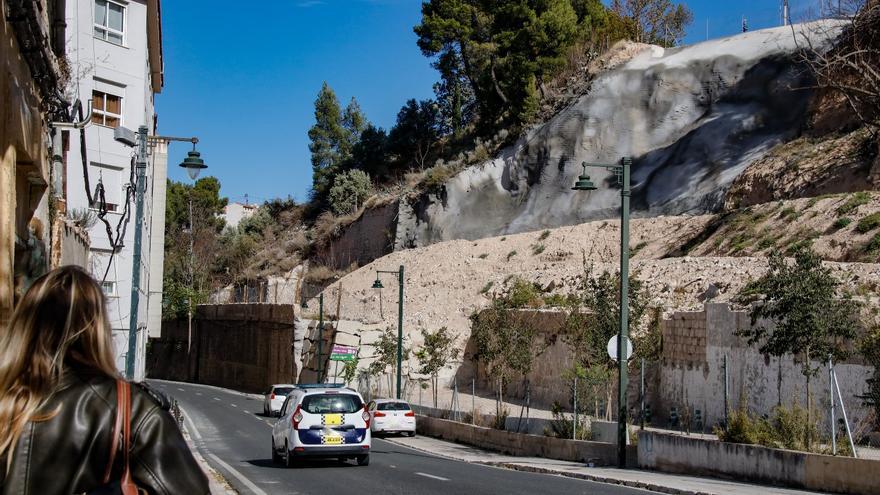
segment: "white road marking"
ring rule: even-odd
[[[237,407],[235,408],[239,407],[235,404],[231,404],[232,407]]]
[[[200,396],[203,394],[200,392],[196,392],[196,395]]]
[[[449,481],[449,479],[425,473],[419,472],[414,473],[414,474],[429,478],[438,480],[443,481]]]
[[[222,399],[215,397],[214,396],[213,400],[219,401]]]
[[[267,493],[261,489],[259,487],[246,477],[226,463],[214,454],[209,453],[206,455],[218,464],[225,469],[256,495],[267,495]]]
[[[179,388],[176,390],[183,392],[185,392],[185,390],[181,388]],[[164,385],[163,386],[164,388]]]

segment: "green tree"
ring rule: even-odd
[[[847,344],[854,338],[859,327],[859,306],[841,286],[829,267],[823,266],[821,258],[809,249],[800,249],[795,252],[794,263],[789,263],[780,252],[774,250],[769,259],[769,269],[762,277],[747,284],[738,295],[739,302],[750,304],[751,326],[738,332],[751,345],[758,344],[760,352],[766,356],[780,357],[788,354],[801,357],[801,370],[806,379],[807,409],[812,422],[812,393],[809,380],[819,369],[813,363],[814,358],[823,363],[829,356],[838,362],[848,356]]]
[[[205,177],[191,184],[167,180],[165,213],[166,217],[164,270],[163,275],[163,317],[170,318],[186,315],[190,303],[197,304],[206,301],[208,292],[213,288],[211,281],[217,258],[220,234],[224,227],[224,221],[219,217],[229,200],[220,196],[220,182],[214,177]],[[192,203],[192,219],[190,215],[190,199]],[[189,253],[191,240],[193,252]]]
[[[344,110],[342,120],[342,126],[345,131],[344,135],[345,139],[341,147],[341,153],[346,159],[350,158],[354,147],[361,138],[361,134],[370,124],[366,117],[363,113],[356,99],[352,97],[349,103]]]
[[[310,142],[309,147],[313,172],[313,182],[312,186],[313,194],[322,197],[328,192],[333,183],[333,179],[338,172],[343,162],[348,158],[349,147],[351,141],[347,130],[343,123],[342,111],[334,91],[325,81],[315,101],[315,123],[308,132]]]
[[[475,0],[432,0],[422,3],[422,22],[415,27],[419,46],[425,56],[436,57],[438,66],[458,58],[476,98],[481,121],[490,128],[500,121],[508,120],[515,124],[527,121],[535,114],[537,95],[547,78],[564,63],[566,53],[578,38],[586,24],[579,24],[578,14],[569,0],[501,0],[494,2]],[[585,13],[586,6],[578,4]]]
[[[368,124],[361,134],[360,140],[354,146],[352,150],[352,167],[363,171],[378,180],[386,180],[392,178],[395,171],[391,165],[388,146],[388,136],[384,129]]]
[[[503,404],[505,387],[514,376],[518,374],[524,378],[531,371],[535,357],[541,354],[547,345],[538,339],[538,330],[532,322],[517,312],[506,308],[503,304],[498,304],[487,310],[474,314],[470,317],[472,324],[471,338],[475,344],[474,358],[485,365],[489,375],[496,380],[496,417],[500,418],[504,415]]]
[[[431,100],[416,101],[410,98],[398,113],[396,123],[389,134],[389,149],[404,166],[424,168],[434,145],[440,137],[440,121],[439,108],[435,102]]]
[[[687,6],[682,4],[675,4],[670,0],[612,0],[611,9],[622,20],[626,30],[625,36],[639,42],[654,44],[667,47],[675,46],[681,43],[687,27],[693,20],[693,14]]]
[[[443,135],[451,135],[456,138],[461,137],[466,126],[473,122],[475,109],[475,95],[466,74],[460,54],[454,50],[449,50],[442,53],[433,64],[440,74],[440,81],[436,83],[433,88],[440,113],[440,130]]]
[[[329,192],[329,202],[330,206],[337,215],[349,214],[358,210],[366,198],[372,194],[372,183],[368,174],[360,170],[351,170],[340,173],[336,176],[332,187]]]
[[[870,365],[875,367],[871,377],[867,379],[868,392],[859,398],[864,400],[864,404],[874,409],[874,426],[875,430],[880,430],[880,327],[875,327],[859,341],[858,349],[861,354]]]
[[[342,375],[345,384],[347,385],[356,377],[359,361],[358,357],[350,361],[346,361],[343,366]]]
[[[452,366],[452,362],[458,358],[459,350],[455,345],[455,336],[450,333],[447,327],[442,327],[432,332],[422,329],[423,345],[414,353],[420,364],[419,373],[429,375],[431,379],[433,394],[433,407],[438,407],[438,376],[441,369]]]
[[[379,337],[372,345],[374,349],[373,360],[368,368],[369,373],[374,376],[378,376],[384,373],[390,368],[390,372],[388,375],[388,388],[389,392],[394,389],[393,384],[396,376],[397,364],[397,353],[398,345],[397,332],[393,329],[388,327],[381,333]],[[402,361],[406,361],[409,357],[411,350],[406,344],[406,337],[404,337],[402,352]]]

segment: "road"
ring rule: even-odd
[[[273,464],[270,455],[270,426],[275,419],[262,416],[263,401],[239,393],[201,385],[151,380],[151,385],[178,401],[185,413],[193,439],[203,456],[242,494],[389,494],[471,494],[540,494],[643,495],[651,493],[643,490],[556,476],[515,471],[441,458],[379,439],[373,439],[370,466],[359,467],[352,461],[342,464],[334,460],[312,460],[289,469]]]

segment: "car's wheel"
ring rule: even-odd
[[[274,438],[272,438],[272,462],[275,464],[280,464],[281,460],[281,456],[279,456],[276,446],[274,442]]]
[[[284,456],[284,467],[289,468],[293,467],[294,463],[292,454],[288,446],[287,441],[285,441]]]
[[[357,456],[357,465],[360,466],[368,466],[369,464],[370,458],[369,454],[365,454],[367,455],[361,455]]]
[[[407,432],[407,436],[412,437],[413,437],[417,434],[416,433],[415,431],[410,431],[412,432]]]

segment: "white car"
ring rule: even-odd
[[[371,429],[373,433],[402,433],[410,436],[414,436],[416,432],[416,420],[414,411],[406,401],[394,399],[377,399],[369,403],[368,408],[371,419]]]
[[[342,461],[354,458],[360,466],[368,465],[371,446],[370,416],[359,393],[351,389],[329,384],[298,385],[288,396],[281,409],[280,417],[272,428],[272,460],[290,467],[299,457],[335,457]]]
[[[264,394],[264,415],[266,416],[277,415],[281,408],[287,396],[296,386],[291,384],[275,384]]]

